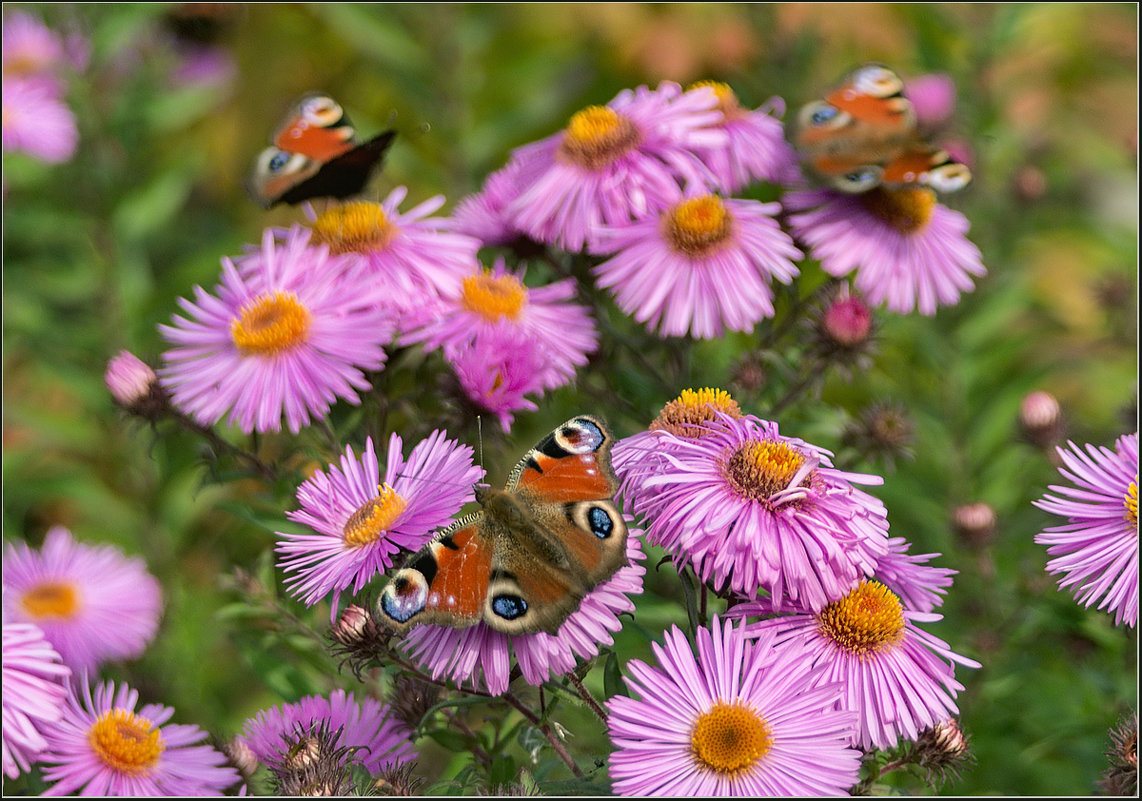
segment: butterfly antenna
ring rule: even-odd
[[[482,416],[477,415],[478,442],[479,454],[479,463],[482,468],[484,465],[483,443],[482,432]]]

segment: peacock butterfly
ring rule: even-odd
[[[971,173],[967,166],[951,158],[947,152],[927,140],[919,129],[914,106],[903,94],[903,82],[894,71],[880,64],[867,64],[854,70],[822,99],[806,104],[797,114],[792,141],[809,173],[833,188],[853,195],[878,187],[926,186],[944,192],[957,191],[971,181]]]
[[[508,634],[555,633],[588,592],[626,564],[627,525],[612,499],[619,485],[609,460],[614,437],[601,418],[582,414],[563,423],[527,452],[511,473],[503,491],[478,484],[475,497],[483,509],[457,521],[404,563],[384,588],[376,606],[379,619],[399,634],[421,623],[460,628],[483,622],[493,629]]]
[[[360,193],[392,142],[396,131],[386,131],[361,144],[356,141],[356,133],[340,105],[328,95],[311,93],[302,97],[293,107],[271,140],[272,144],[258,155],[247,187],[253,199],[268,208],[282,202],[294,204],[317,197],[345,198]]]

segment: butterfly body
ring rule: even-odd
[[[891,70],[881,65],[871,64],[860,67],[849,74],[839,87],[827,93],[823,99],[806,104],[797,114],[793,142],[808,172],[831,187],[854,195],[878,187],[926,186],[942,191],[954,191],[966,185],[972,177],[967,167],[951,158],[947,152],[927,141],[919,130],[914,106],[903,94],[903,81]]]
[[[355,131],[340,105],[327,95],[312,93],[304,96],[294,105],[283,123],[271,138],[272,145],[258,155],[248,186],[251,196],[267,208],[282,202],[294,204],[316,197],[343,198],[360,193],[394,138],[396,132],[386,131],[360,144]]]
[[[476,486],[476,498],[483,510],[462,518],[408,560],[383,589],[377,613],[388,626],[401,634],[420,622],[462,628],[483,622],[498,631],[513,634],[556,631],[594,587],[611,577],[626,561],[626,525],[612,498],[619,485],[609,462],[614,437],[598,417],[583,415],[565,422],[526,454],[511,473],[505,490]]]

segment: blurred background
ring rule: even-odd
[[[1066,438],[1106,446],[1137,429],[1137,6],[1133,4],[560,4],[4,4],[34,14],[74,43],[87,42],[65,94],[79,126],[79,149],[64,163],[46,164],[17,151],[3,155],[3,537],[39,545],[49,525],[64,524],[83,542],[108,542],[144,558],[165,589],[166,611],[158,638],[141,659],[106,671],[224,739],[260,708],[329,687],[328,660],[311,640],[288,636],[264,618],[244,618],[228,575],[239,565],[274,586],[270,549],[292,498],[250,481],[215,483],[203,468],[195,439],[163,427],[161,436],[114,408],[102,381],[107,359],[125,347],[154,364],[164,346],[156,330],[196,284],[213,287],[221,258],[260,240],[263,227],[303,219],[297,209],[262,210],[242,188],[253,159],[296,96],[310,90],[328,91],[342,103],[363,136],[394,126],[400,134],[373,193],[405,185],[412,205],[442,192],[448,212],[519,146],[559,131],[574,112],[639,84],[710,79],[728,82],[750,108],[778,95],[793,110],[865,60],[883,61],[906,78],[945,72],[957,86],[957,107],[947,135],[973,167],[974,184],[945,203],[966,215],[989,272],[973,292],[933,317],[882,315],[875,368],[827,383],[821,401],[783,411],[781,432],[840,452],[846,430],[869,406],[891,402],[908,412],[911,453],[890,463],[846,464],[847,468],[882,473],[892,532],[913,541],[912,553],[942,552],[935,564],[960,570],[933,633],[985,667],[956,674],[967,687],[958,704],[978,762],[942,792],[956,794],[1088,794],[1106,765],[1107,730],[1137,705],[1137,635],[1057,590],[1033,535],[1057,522],[1030,504],[1060,479],[1050,454],[1019,429],[1020,404],[1035,389],[1050,392],[1062,408]],[[575,390],[564,388],[518,419],[504,460],[494,456],[488,472],[501,478],[515,456],[578,407]],[[653,634],[680,617],[672,571],[650,569],[637,621]],[[750,337],[733,337],[703,349],[694,383],[735,389],[732,367],[750,347]],[[614,649],[622,659],[647,653],[645,632],[625,630]],[[605,751],[596,722],[574,745],[585,754]],[[969,526],[960,508],[985,503],[995,519]],[[618,420],[620,437],[648,422]],[[765,408],[740,397],[746,410],[765,417]]]

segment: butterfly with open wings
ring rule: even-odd
[[[903,95],[903,82],[895,72],[880,64],[867,64],[856,69],[822,99],[806,104],[796,116],[792,141],[808,173],[836,190],[852,194],[862,193],[879,186],[893,188],[926,186],[943,192],[957,191],[971,181],[971,173],[967,166],[954,160],[946,151],[928,141],[919,129],[914,105]]]
[[[560,425],[532,448],[514,468],[503,491],[477,485],[476,498],[483,509],[459,520],[405,562],[384,588],[377,604],[378,618],[399,634],[421,623],[464,629],[481,622],[505,634],[556,633],[568,616],[578,609],[584,596],[626,564],[627,525],[612,498],[619,487],[609,459],[614,437],[601,418],[582,414]]]
[[[317,197],[345,198],[360,193],[383,158],[395,135],[393,130],[386,131],[362,143],[357,142],[355,131],[340,105],[326,94],[309,93],[296,102],[271,139],[272,145],[259,153],[247,185],[253,199],[268,209],[281,202],[295,204]]]

